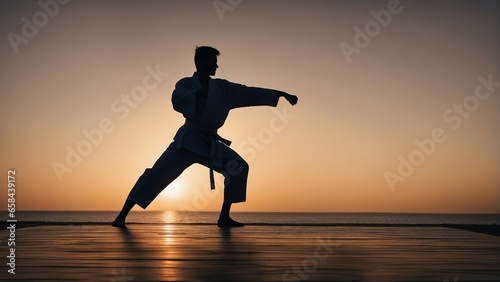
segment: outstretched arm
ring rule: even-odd
[[[290,104],[295,105],[298,99],[297,96],[291,95],[285,92],[276,90],[263,88],[253,87],[248,87],[244,85],[230,82],[229,81],[221,80],[224,84],[226,92],[234,95],[230,95],[231,103],[230,101],[231,108],[254,106],[266,105],[271,106],[276,106],[280,97],[283,97],[288,100]]]
[[[294,95],[289,94],[285,92],[277,90],[278,96],[279,97],[284,97],[292,106],[298,103],[298,97]]]

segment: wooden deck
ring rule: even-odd
[[[2,262],[0,280],[51,281],[378,281],[500,281],[500,237],[457,229],[438,227],[374,227],[352,226],[249,226],[227,230],[220,229],[213,225],[163,224],[131,224],[126,231],[100,224],[81,225],[43,225],[16,229],[16,275],[7,273],[6,258],[8,254],[7,239],[9,234],[5,229],[0,232]]]

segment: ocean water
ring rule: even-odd
[[[496,224],[500,224],[500,214],[426,214],[392,213],[293,213],[271,212],[232,212],[232,218],[245,223],[272,224],[375,224]],[[70,223],[91,223],[112,222],[118,212],[76,211],[16,211],[15,217],[18,221]],[[166,223],[211,224],[217,222],[218,212],[200,212],[152,211],[132,211],[127,218],[128,223]],[[0,220],[10,219],[7,212],[3,211],[0,214]]]

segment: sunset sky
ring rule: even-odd
[[[151,166],[166,148],[184,121],[182,115],[173,110],[170,98],[176,81],[194,73],[193,55],[196,46],[208,45],[220,49],[218,77],[248,85],[282,90],[298,96],[300,101],[294,108],[282,99],[277,108],[259,107],[233,110],[219,134],[234,142],[231,146],[250,163],[247,203],[234,205],[233,211],[500,213],[500,148],[499,1],[179,1],[23,1],[0,1],[0,65],[1,121],[0,166],[3,173],[16,168],[17,210],[119,210],[132,186],[145,169]],[[195,164],[187,170],[152,203],[148,210],[178,210],[215,211],[221,207],[223,191],[220,180],[216,191],[210,191],[208,169]],[[7,206],[7,192],[0,194],[0,205]]]

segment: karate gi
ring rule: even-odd
[[[194,163],[198,163],[210,168],[210,175],[211,189],[215,188],[213,176],[213,170],[224,174],[224,202],[234,203],[246,201],[246,191],[248,171],[248,164],[233,150],[229,146],[231,142],[218,135],[217,131],[224,123],[231,109],[243,107],[266,105],[275,107],[278,102],[279,96],[275,90],[247,86],[230,82],[222,79],[208,79],[208,94],[205,98],[196,93],[202,87],[197,76],[192,76],[178,81],[172,95],[172,103],[175,110],[183,114],[186,119],[185,124],[178,129],[173,141],[152,167],[145,170],[132,189],[128,197],[135,203],[145,209],[165,187],[173,181],[187,168]]]

